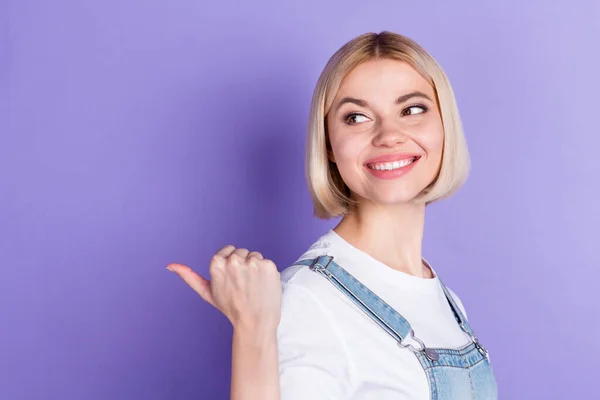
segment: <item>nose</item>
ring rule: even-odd
[[[389,124],[382,123],[379,128],[373,140],[373,144],[376,146],[387,147],[394,147],[395,145],[404,143],[407,141],[408,137],[407,133],[400,127],[394,124],[387,123]]]

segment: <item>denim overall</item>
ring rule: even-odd
[[[334,262],[332,256],[321,256],[314,259],[299,260],[296,265],[308,266],[311,270],[325,277],[367,315],[396,340],[400,347],[410,349],[418,359],[426,374],[429,384],[431,400],[496,400],[498,396],[496,381],[486,351],[478,341],[472,329],[446,287],[440,282],[455,317],[460,327],[471,339],[471,343],[459,349],[447,349],[429,348],[415,336],[410,324],[402,316],[350,274]],[[402,342],[409,336],[419,344],[420,348]]]

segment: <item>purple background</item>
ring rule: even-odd
[[[348,39],[367,31],[391,30],[413,37],[432,53],[448,73],[457,96],[473,161],[473,172],[466,186],[453,198],[429,208],[424,253],[465,304],[482,342],[490,348],[502,399],[588,399],[597,395],[599,343],[599,237],[600,131],[598,127],[600,1],[502,2],[489,6],[477,1],[300,1],[292,2],[102,1],[15,1],[1,3],[0,78],[1,108],[0,183],[0,399],[224,399],[228,397],[231,329],[227,320],[163,268],[171,261],[188,263],[205,275],[211,254],[227,243],[259,250],[284,268],[335,222],[311,219],[311,204],[304,180],[304,140],[310,97],[318,75],[331,54]]]

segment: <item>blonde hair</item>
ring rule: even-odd
[[[344,45],[331,57],[320,76],[314,91],[310,110],[306,149],[306,176],[314,207],[314,215],[320,218],[326,219],[346,214],[355,203],[350,197],[350,190],[344,182],[335,164],[328,159],[329,144],[326,128],[326,118],[343,79],[351,70],[363,62],[375,59],[391,59],[407,62],[427,80],[435,90],[444,130],[444,145],[441,165],[437,176],[415,200],[427,204],[450,196],[466,181],[470,167],[470,159],[454,94],[446,74],[436,60],[414,41],[400,34],[385,31],[380,33],[368,33],[358,36]]]

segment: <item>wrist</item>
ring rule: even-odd
[[[241,326],[234,326],[233,335],[233,340],[239,343],[260,347],[270,346],[268,345],[276,344],[277,340],[277,328]]]

